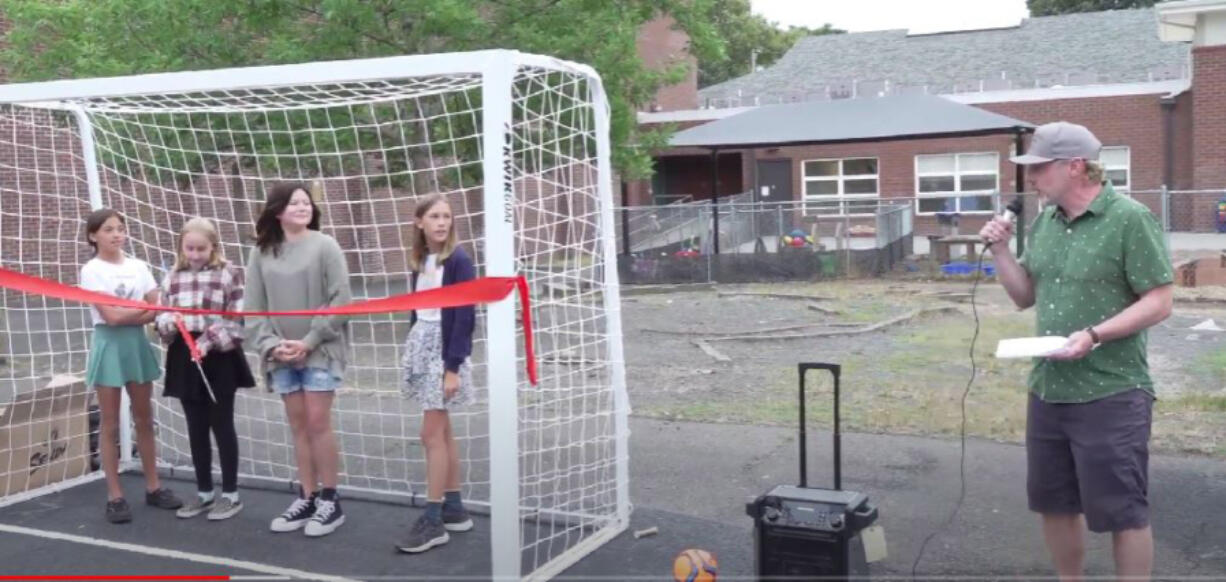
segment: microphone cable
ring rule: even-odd
[[[961,419],[960,426],[960,447],[959,470],[960,484],[958,498],[954,507],[943,524],[929,534],[923,541],[912,565],[911,576],[912,580],[916,579],[918,566],[928,545],[934,537],[946,529],[952,524],[964,503],[966,491],[966,476],[965,472],[966,450],[966,428],[967,422],[966,403],[972,386],[977,374],[977,365],[974,351],[980,331],[980,321],[975,300],[977,288],[980,282],[984,257],[987,252],[986,244],[984,249],[980,251],[970,295],[970,300],[974,322],[974,330],[970,345],[969,356],[971,367],[971,372],[960,400]]]
[[[980,333],[981,325],[976,302],[976,292],[982,277],[983,262],[989,245],[985,243],[984,247],[979,253],[970,295],[970,301],[974,323],[974,329],[969,350],[969,358],[971,366],[971,372],[960,399],[961,420],[960,425],[959,486],[959,495],[954,507],[945,522],[939,527],[931,532],[923,541],[912,565],[911,578],[915,580],[919,564],[928,545],[934,537],[952,525],[964,502],[966,493],[966,429],[967,423],[966,402],[977,374],[977,364],[975,358],[975,347]],[[1020,194],[1007,206],[1004,215],[1012,221],[1023,212],[1023,201]]]

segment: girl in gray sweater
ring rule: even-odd
[[[347,318],[343,316],[287,317],[254,317],[246,317],[248,344],[257,351],[268,390],[281,394],[293,437],[300,489],[298,498],[269,525],[273,532],[287,532],[305,528],[306,536],[326,536],[345,522],[337,493],[339,454],[331,422],[334,393],[341,383],[346,364],[347,342]],[[351,300],[347,266],[339,245],[332,237],[319,232],[320,212],[303,183],[285,183],[272,187],[256,225],[257,247],[252,250],[247,263],[246,311],[308,310],[348,304]]]

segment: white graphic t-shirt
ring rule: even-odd
[[[443,275],[444,267],[438,264],[437,255],[432,253],[427,256],[424,267],[418,277],[417,284],[415,291],[420,292],[441,287],[443,280]],[[432,321],[436,322],[441,320],[441,309],[419,309],[417,315],[419,320]]]
[[[141,300],[150,291],[156,288],[157,284],[147,264],[141,260],[125,256],[120,264],[112,263],[95,257],[88,261],[81,270],[80,287],[87,290],[99,292],[126,299]],[[93,325],[106,324],[101,315],[95,307],[90,307]]]

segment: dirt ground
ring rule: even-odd
[[[999,339],[1034,335],[1034,311],[1018,312],[995,281],[984,280],[977,289],[974,312],[970,303],[971,280],[909,281],[880,280],[713,286],[657,293],[660,289],[627,289],[623,296],[623,324],[630,400],[635,415],[663,419],[793,426],[796,421],[797,362],[826,362],[842,364],[843,429],[864,432],[945,436],[959,435],[962,397],[966,394],[967,434],[1005,442],[1020,442],[1024,433],[1027,360],[998,360],[993,356]],[[1189,330],[1209,318],[1226,329],[1226,288],[1178,289],[1175,314],[1149,332],[1149,361],[1159,400],[1155,408],[1154,450],[1226,457],[1226,349],[1226,332]],[[830,376],[811,371],[809,411],[814,427],[831,425]],[[971,375],[970,346],[975,330],[975,310],[981,323],[975,349],[976,379],[966,392]],[[910,315],[909,319],[868,332],[823,336],[814,334],[855,331]],[[704,339],[710,351],[697,345]]]

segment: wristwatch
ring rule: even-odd
[[[1084,329],[1091,337],[1095,347],[1102,344],[1101,338],[1094,329],[1092,325]]]

